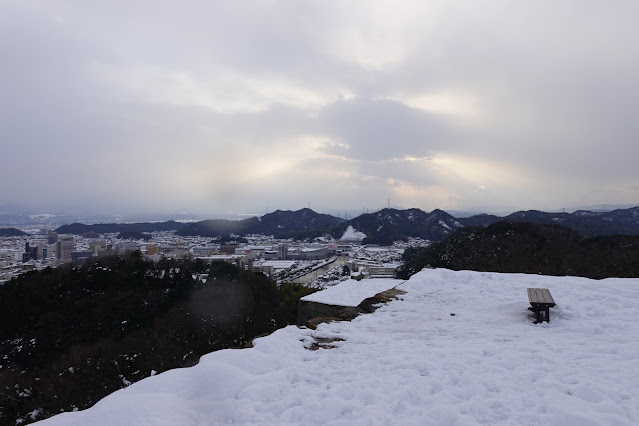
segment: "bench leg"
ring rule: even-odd
[[[550,320],[550,315],[549,306],[537,306],[533,307],[529,307],[528,310],[533,311],[535,314],[536,321],[533,323],[537,324],[540,323],[544,321],[549,322]]]
[[[535,307],[536,320],[535,324],[542,322],[541,315],[541,311],[540,307]]]

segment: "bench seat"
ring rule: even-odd
[[[539,323],[543,321],[549,322],[550,318],[549,308],[556,306],[555,302],[550,293],[549,289],[543,288],[528,288],[527,290],[529,302],[532,307],[528,309],[536,313],[536,319],[535,323]],[[542,311],[544,318],[542,321]]]

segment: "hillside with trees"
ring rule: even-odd
[[[225,348],[246,346],[256,337],[295,322],[299,298],[314,291],[300,285],[286,284],[278,286],[264,275],[241,270],[227,263],[164,259],[157,263],[144,260],[139,251],[126,256],[101,257],[80,269],[68,266],[25,273],[0,287],[0,351],[3,355],[0,365],[0,424],[24,424],[65,411],[87,408],[112,392],[151,375],[170,369],[195,365],[203,354]]]
[[[28,234],[16,228],[0,228],[0,237],[7,237],[24,236]]]
[[[377,212],[363,214],[334,228],[330,235],[336,238],[340,238],[349,226],[365,234],[364,244],[392,245],[393,241],[405,240],[409,237],[419,237],[427,240],[436,241],[443,239],[462,226],[453,216],[437,208],[428,214],[420,209],[410,209],[402,210],[386,208]]]
[[[55,231],[60,234],[70,234],[81,235],[87,233],[94,232],[99,234],[108,233],[120,233],[124,232],[145,233],[164,231],[177,231],[187,226],[186,224],[170,220],[171,221],[159,222],[127,223],[103,223],[90,225],[79,223],[74,223],[58,227]]]
[[[231,220],[221,219],[207,220],[191,224],[177,232],[178,235],[189,236],[194,235],[214,237],[228,236],[230,234],[242,235],[251,234],[258,234],[273,235],[277,238],[295,238],[299,239],[320,236],[328,232],[334,227],[343,222],[343,220],[330,215],[317,213],[310,209],[306,208],[296,211],[284,211],[278,210],[260,217],[254,217],[242,220]]]
[[[585,236],[597,236],[621,234],[626,235],[639,235],[639,207],[602,212],[595,212],[582,210],[571,213],[551,213],[534,210],[515,212],[505,217],[483,214],[462,218],[456,218],[442,210],[436,209],[429,213],[416,208],[402,210],[398,209],[386,208],[376,212],[363,214],[347,221],[330,215],[317,213],[307,208],[296,211],[286,211],[278,210],[259,217],[253,217],[241,220],[213,219],[187,224],[171,221],[155,223],[107,224],[86,225],[79,223],[64,225],[55,230],[59,233],[84,234],[89,232],[104,233],[125,233],[122,235],[135,235],[146,234],[156,231],[174,231],[181,236],[202,236],[216,238],[228,238],[232,235],[243,236],[250,234],[272,235],[277,238],[303,240],[329,235],[336,239],[340,238],[349,226],[366,235],[365,244],[391,245],[395,241],[416,237],[432,241],[441,241],[460,228],[486,227],[503,220],[565,226],[573,229]]]
[[[579,210],[572,213],[560,212],[554,213],[535,210],[519,211],[502,218],[497,216],[482,214],[459,219],[459,222],[468,227],[477,226],[487,226],[502,220],[536,223],[552,225],[553,224],[562,225],[576,230],[584,236],[621,235],[639,235],[639,206],[625,209],[618,209],[610,211],[595,211]]]
[[[486,227],[460,229],[448,239],[434,244],[422,250],[412,250],[405,253],[405,263],[399,271],[399,277],[405,279],[425,267],[447,268],[454,270],[467,270],[510,273],[523,273],[562,276],[577,276],[599,279],[610,277],[630,278],[639,277],[639,236],[623,235],[585,237],[573,229],[564,226],[514,221],[501,221]]]

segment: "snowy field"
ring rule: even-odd
[[[146,379],[103,399],[90,410],[62,414],[42,422],[48,425],[172,425],[247,424],[416,425],[635,425],[639,424],[639,279],[609,279],[600,281],[564,277],[424,270],[399,287],[408,293],[369,314],[348,322],[322,324],[316,331],[291,326],[256,340],[253,349],[219,351],[205,356],[193,368],[172,370]],[[526,287],[549,287],[558,306],[551,310],[551,322],[535,325],[528,309]],[[326,342],[336,338],[332,349],[308,350],[313,341]]]

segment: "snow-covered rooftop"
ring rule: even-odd
[[[231,254],[227,254],[229,255],[220,255],[202,256],[198,256],[199,259],[206,260],[223,260],[236,259],[245,257],[245,255]]]
[[[299,251],[307,253],[310,253],[318,251],[323,250],[326,248],[324,247],[302,247],[304,248],[300,248]]]
[[[267,266],[272,267],[275,269],[287,269],[292,267],[296,265],[297,261],[281,260],[268,260],[263,262],[259,265],[263,266]]]
[[[399,287],[407,293],[370,314],[359,316],[352,321],[322,324],[315,330],[291,326],[254,341],[254,348],[217,351],[205,356],[195,367],[173,370],[145,379],[105,398],[89,410],[58,415],[42,422],[47,425],[193,425],[232,424],[427,425],[639,425],[639,279],[608,279],[598,281],[568,277],[424,270]],[[551,310],[551,323],[533,324],[526,293],[528,287],[548,287],[558,305]],[[316,339],[334,340],[332,349],[307,350]]]

